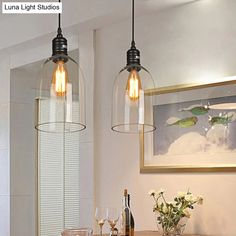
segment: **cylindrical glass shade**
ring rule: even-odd
[[[153,123],[153,97],[151,92],[154,87],[154,82],[149,72],[143,67],[139,65],[129,65],[122,69],[119,73],[115,81],[113,89],[113,97],[112,130],[119,132],[128,133],[150,132],[156,129]]]
[[[41,73],[36,101],[36,108],[37,108],[35,128],[40,131],[57,133],[64,132],[74,132],[82,130],[86,128],[85,119],[85,105],[84,84],[83,75],[77,63],[73,59],[66,55],[62,54],[58,54],[49,58],[43,63]]]

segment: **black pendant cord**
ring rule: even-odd
[[[133,47],[134,46],[135,47],[134,33],[134,0],[132,0],[132,23],[131,24],[132,28],[131,31],[132,29],[132,34],[131,47]]]
[[[66,38],[64,38],[62,34],[61,23],[61,15],[59,12],[58,17],[58,23],[57,36],[53,39],[52,44],[52,54],[53,56],[58,55],[68,55],[67,52],[67,42]],[[61,56],[54,59],[54,62],[61,61],[67,62],[65,61],[69,60],[65,57],[66,58],[61,58],[63,57]],[[59,0],[59,4],[61,1],[62,0]]]
[[[131,47],[127,52],[127,66],[129,66],[128,71],[132,70],[132,68],[134,68],[139,71],[140,69],[140,53],[138,49],[137,49],[135,45],[134,34],[135,23],[134,14],[134,0],[130,0],[132,1],[132,14],[131,31]]]
[[[59,13],[58,16],[58,27],[57,32],[58,36],[62,36],[61,22],[61,13]],[[57,1],[60,3],[61,1],[62,0]]]

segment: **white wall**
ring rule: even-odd
[[[0,89],[0,111],[1,115],[0,122],[0,131],[1,129],[0,136],[0,235],[10,235],[10,157],[10,120],[9,122],[10,116],[10,59],[7,54],[3,54],[0,60],[0,72],[1,70],[0,81],[1,84]]]
[[[111,131],[111,103],[113,82],[116,75],[126,62],[126,51],[129,47],[129,21],[101,29],[96,32],[96,65],[94,98],[95,116],[94,120],[95,134],[95,181],[96,205],[121,207],[122,190],[127,187],[132,196],[132,206],[137,230],[150,229],[156,229],[152,207],[152,201],[147,194],[150,189],[164,187],[171,198],[179,190],[186,190],[190,188],[193,193],[202,194],[205,199],[204,205],[195,209],[186,229],[188,232],[222,236],[235,236],[236,228],[235,222],[236,208],[234,202],[236,195],[236,173],[195,173],[163,174],[139,174],[139,145],[137,136],[120,134]],[[206,0],[196,2],[150,15],[137,18],[136,25],[137,46],[141,51],[141,63],[150,70],[158,86],[189,82],[206,82],[215,81],[219,78],[230,75],[236,75],[236,46],[235,42],[236,36],[236,17],[235,13],[236,1],[232,0]]]
[[[16,236],[35,235],[36,229],[35,227],[36,223],[36,172],[36,138],[34,128],[34,90],[33,90],[35,79],[35,75],[32,74],[21,68],[22,69],[15,69],[11,70],[10,97],[10,191],[11,195],[10,206],[10,236]]]
[[[94,83],[94,31],[88,31],[79,35],[79,64],[84,74],[86,91],[86,123],[87,127],[84,131],[80,132],[81,137],[80,138],[80,196],[80,227],[93,227],[93,214],[95,194],[94,193],[94,129],[93,125],[94,119],[93,115],[94,105],[93,97]]]

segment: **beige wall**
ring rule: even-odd
[[[139,150],[138,137],[134,135],[125,135],[112,132],[110,127],[111,121],[111,103],[113,82],[117,73],[126,62],[126,51],[129,46],[129,22],[125,21],[97,31],[96,36],[96,51],[95,96],[94,102],[95,112],[94,126],[95,130],[95,187],[96,205],[121,207],[122,193],[123,189],[127,187],[132,196],[132,207],[136,224],[136,229],[156,229],[152,208],[152,201],[147,194],[150,189],[162,187],[167,190],[170,198],[176,191],[190,188],[193,193],[202,194],[205,199],[204,205],[195,209],[186,230],[193,233],[202,233],[210,235],[229,236],[234,236],[236,231],[235,219],[236,209],[234,202],[236,195],[236,175],[232,173],[146,174],[139,174]],[[164,11],[148,16],[139,17],[136,22],[137,45],[141,50],[141,61],[151,72],[158,86],[162,86],[179,83],[190,82],[208,81],[230,75],[235,75],[236,69],[236,46],[235,42],[236,36],[236,17],[235,13],[236,1],[232,0],[208,0],[204,1],[197,1],[193,3]]]

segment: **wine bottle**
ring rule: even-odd
[[[134,229],[135,225],[134,218],[132,214],[131,210],[130,211],[130,224],[131,232],[131,236],[134,236]],[[130,206],[130,194],[128,194],[128,204],[129,210],[130,208],[131,209]]]
[[[121,231],[121,235],[124,236],[134,236],[134,219],[132,213],[130,209],[130,196],[127,191],[127,189],[125,189],[124,192],[123,205],[122,214]]]

